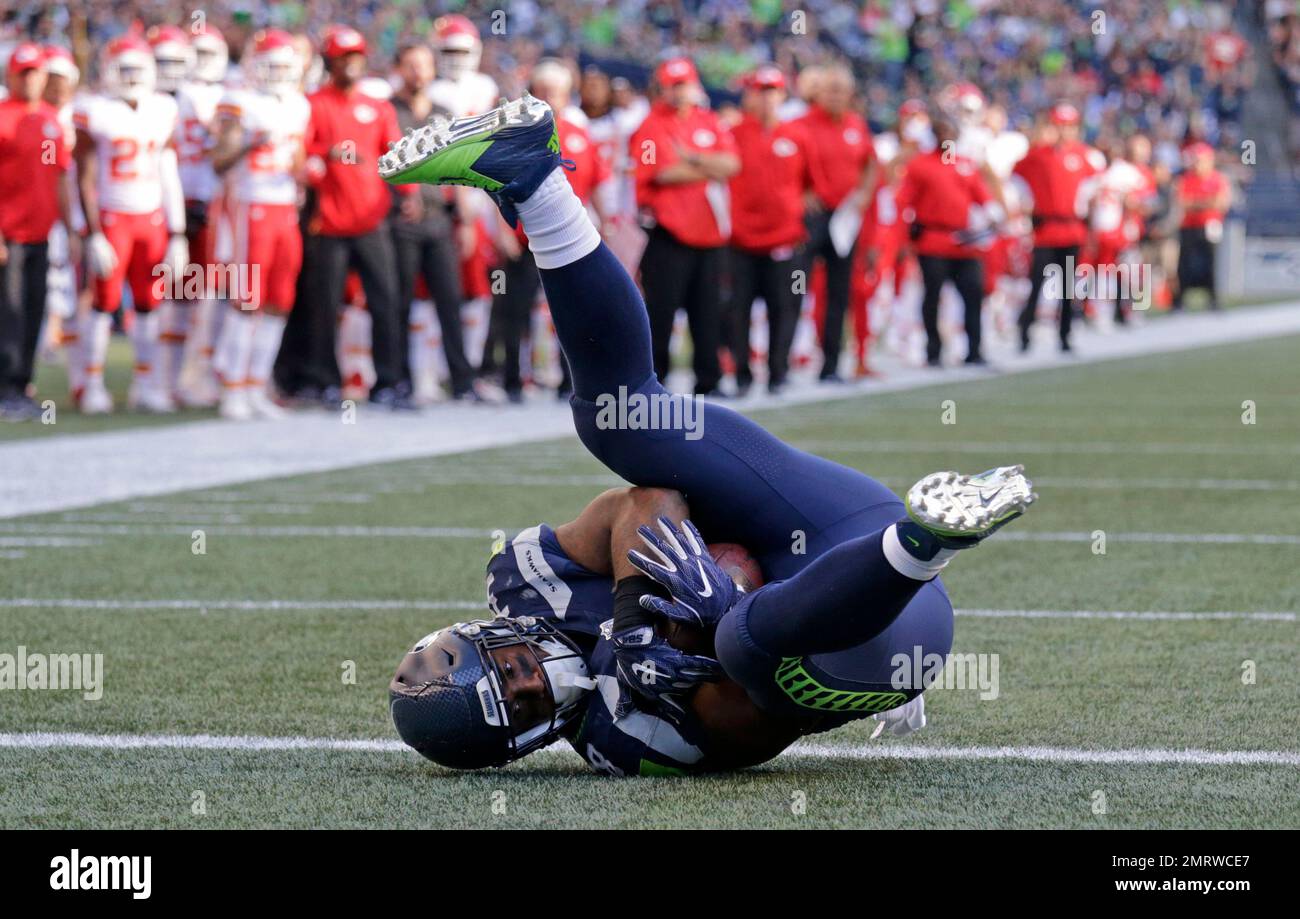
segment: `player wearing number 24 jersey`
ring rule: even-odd
[[[105,49],[103,65],[105,92],[80,100],[73,113],[77,134],[76,153],[82,206],[88,231],[87,257],[94,278],[94,315],[86,344],[85,388],[80,403],[84,412],[107,412],[113,407],[101,380],[109,330],[109,317],[121,304],[123,281],[129,282],[137,318],[133,334],[137,361],[131,400],[139,407],[154,412],[174,409],[169,395],[154,374],[159,332],[155,311],[166,284],[159,284],[159,266],[165,264],[178,274],[188,265],[184,206],[174,141],[178,115],[175,100],[155,91],[155,65],[151,48],[138,38],[129,36],[112,41]]]

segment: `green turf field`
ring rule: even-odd
[[[959,609],[1003,611],[1000,615],[959,617],[954,651],[998,654],[1000,686],[995,701],[965,689],[928,693],[930,727],[909,738],[869,741],[867,724],[816,737],[820,749],[732,776],[614,780],[591,775],[576,755],[558,748],[501,771],[466,776],[443,771],[413,754],[390,751],[0,748],[0,827],[128,826],[625,827],[1195,827],[1300,827],[1300,766],[1279,764],[1105,764],[1070,761],[963,759],[939,749],[933,758],[863,759],[850,751],[892,746],[1050,748],[1067,751],[1279,751],[1300,754],[1300,474],[1300,338],[1295,337],[768,411],[760,419],[783,437],[876,475],[899,491],[931,470],[1024,462],[1042,497],[1027,518],[951,565],[944,578]],[[89,703],[73,692],[0,692],[0,734],[33,731],[392,740],[384,689],[405,647],[434,627],[473,614],[455,605],[479,601],[493,530],[565,521],[612,479],[573,440],[221,488],[0,522],[0,649],[102,652],[105,659],[105,697]],[[1015,618],[1005,613],[1023,611],[1290,613],[1276,619]],[[41,604],[40,599],[113,601],[104,610]],[[447,602],[450,609],[402,609],[410,600]],[[956,424],[943,424],[943,401],[955,400]],[[1257,424],[1241,423],[1246,399],[1256,406]],[[1091,535],[1106,533],[1106,554],[1094,554]],[[195,530],[204,531],[206,554],[193,554]],[[275,599],[307,605],[271,610]]]

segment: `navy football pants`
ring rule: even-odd
[[[951,644],[953,610],[939,579],[922,583],[899,574],[886,562],[880,545],[884,529],[904,516],[903,504],[888,488],[862,473],[793,448],[740,414],[713,403],[704,404],[699,439],[688,438],[689,430],[603,425],[602,402],[621,395],[680,400],[690,397],[668,396],[654,374],[648,318],[637,287],[604,244],[575,263],[541,272],[555,327],[572,372],[574,394],[571,403],[578,435],[590,452],[613,472],[637,486],[675,488],[686,496],[693,520],[709,541],[743,544],[759,561],[769,585],[744,598],[720,623],[715,644],[720,662],[761,707],[791,715],[860,714],[902,703],[890,686],[898,654],[947,654]],[[903,691],[909,699],[921,688]]]

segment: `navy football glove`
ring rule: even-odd
[[[732,578],[722,570],[711,556],[701,535],[689,520],[683,520],[680,532],[669,518],[661,515],[658,520],[663,536],[656,535],[648,526],[639,526],[638,533],[648,548],[658,559],[652,559],[637,550],[629,550],[628,559],[634,566],[668,590],[672,598],[671,602],[652,595],[645,595],[639,600],[642,608],[673,620],[704,628],[714,627],[739,598],[740,592]]]
[[[652,625],[638,625],[611,635],[617,666],[617,677],[622,691],[615,712],[616,719],[623,717],[635,708],[637,698],[651,704],[674,723],[679,723],[685,711],[677,695],[705,682],[716,682],[725,675],[719,661],[709,657],[686,654],[670,645],[667,640],[656,634]]]

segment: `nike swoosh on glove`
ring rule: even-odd
[[[637,707],[636,698],[648,702],[673,723],[679,723],[685,711],[678,695],[705,682],[716,682],[725,675],[719,661],[706,656],[687,654],[671,646],[666,639],[656,635],[652,625],[639,625],[613,634],[611,638],[617,664],[617,676],[621,691],[614,718],[621,718]]]
[[[643,524],[637,531],[643,541],[656,558],[652,559],[638,550],[628,551],[628,561],[669,591],[673,602],[651,595],[642,596],[639,602],[642,608],[673,620],[705,628],[713,627],[738,600],[741,592],[730,576],[723,571],[710,554],[703,538],[690,520],[683,520],[680,532],[669,518],[660,515],[658,521],[662,537]]]
[[[925,727],[927,723],[924,707],[924,696],[920,695],[901,706],[872,716],[878,723],[870,738],[875,739],[887,730],[894,736],[903,737]]]

